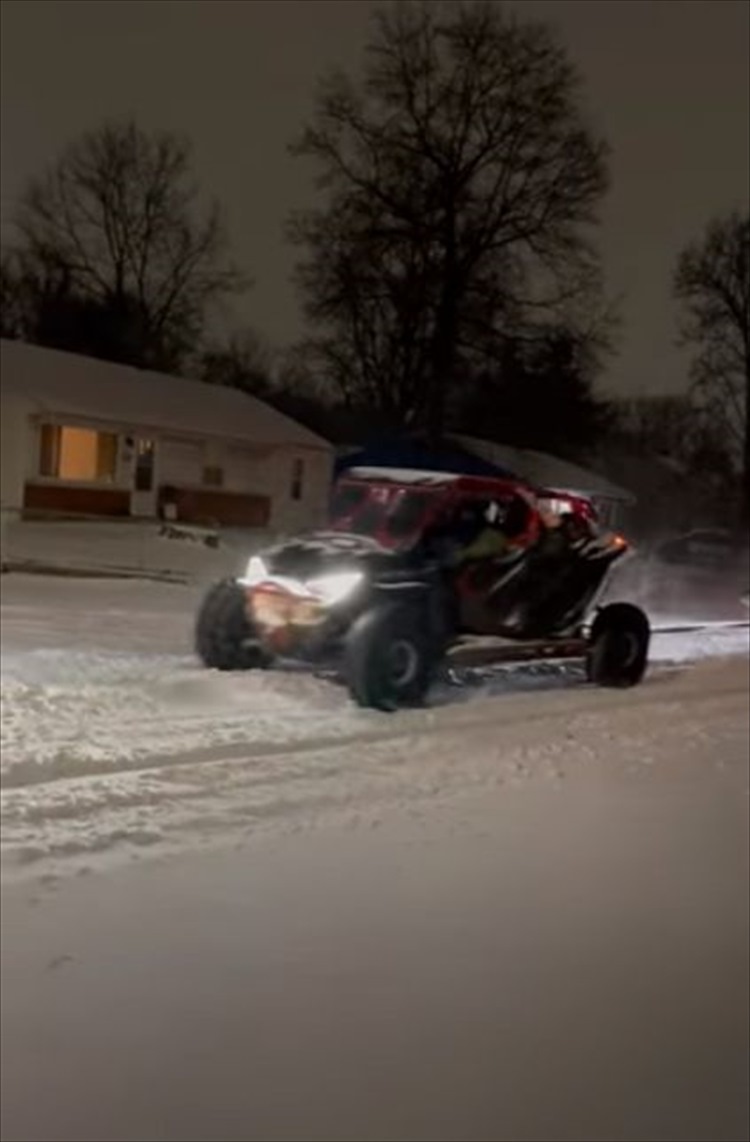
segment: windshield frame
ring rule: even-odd
[[[352,479],[338,481],[333,492],[329,515],[330,530],[360,535],[374,540],[387,549],[399,551],[409,550],[418,542],[427,525],[445,501],[444,488],[417,486]],[[392,526],[394,515],[407,506],[413,513],[410,526],[394,532]],[[362,488],[362,496],[350,497],[353,501],[346,511],[341,511],[336,504],[345,494]],[[366,526],[361,526],[366,519]]]

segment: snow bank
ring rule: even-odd
[[[651,662],[672,662],[676,663],[693,662],[709,658],[737,656],[747,656],[750,652],[750,629],[736,625],[731,622],[704,623],[700,630],[675,630],[684,620],[658,619],[653,628],[650,655]]]
[[[208,533],[149,522],[84,522],[16,521],[6,525],[3,536],[2,557],[3,565],[18,570],[38,568],[63,573],[120,574],[202,581],[241,572],[249,555],[269,541],[267,533],[251,531],[226,531],[211,537]]]

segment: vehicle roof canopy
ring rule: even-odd
[[[533,490],[523,482],[516,479],[497,476],[478,476],[421,469],[406,469],[364,466],[347,469],[339,477],[340,481],[353,481],[392,485],[413,490],[440,489],[450,489],[459,493],[495,495],[508,495],[514,492],[523,491],[529,498],[534,496]]]

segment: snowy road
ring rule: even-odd
[[[153,849],[230,840],[264,826],[295,829],[314,824],[318,814],[339,811],[373,814],[381,802],[444,793],[525,771],[529,750],[553,771],[560,743],[546,722],[564,714],[567,735],[580,743],[581,754],[596,757],[619,726],[634,741],[630,720],[634,700],[662,720],[663,670],[668,662],[747,651],[749,632],[720,626],[699,634],[657,635],[652,648],[656,666],[653,680],[639,696],[599,693],[583,687],[579,668],[542,667],[501,671],[479,687],[437,687],[431,709],[390,717],[353,708],[340,685],[296,672],[229,676],[202,671],[190,654],[189,637],[196,596],[189,588],[142,582],[11,576],[4,579],[2,598],[2,747],[0,764],[3,877],[47,874],[61,859],[73,869],[89,866],[91,858],[120,860]],[[483,748],[457,766],[462,738],[469,733]],[[604,741],[594,738],[598,725],[607,727]],[[677,729],[670,716],[666,734]]]
[[[743,1140],[748,1136],[749,781],[747,632],[717,627],[700,635],[656,636],[656,667],[642,687],[622,694],[587,688],[575,671],[509,673],[478,689],[438,690],[432,708],[389,717],[356,711],[333,683],[296,674],[218,678],[196,669],[186,644],[193,601],[187,589],[149,584],[7,577],[3,582],[1,1131],[3,1142],[117,1140],[358,1140],[464,1142]]]

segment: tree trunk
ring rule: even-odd
[[[438,448],[444,439],[446,399],[454,375],[456,356],[456,344],[458,328],[458,307],[460,287],[458,280],[454,215],[450,207],[446,212],[444,239],[445,249],[443,272],[443,284],[436,316],[432,366],[426,414],[428,442],[431,447]]]
[[[445,412],[447,392],[451,383],[455,360],[455,314],[442,305],[439,316],[440,329],[436,332],[433,365],[431,372],[426,413],[426,425],[429,445],[434,448],[439,447],[443,439],[445,427]]]

